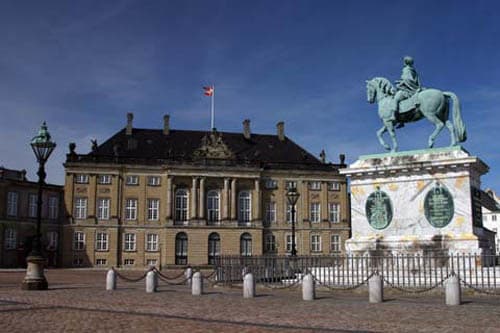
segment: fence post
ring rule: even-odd
[[[372,303],[379,303],[383,302],[383,281],[381,276],[377,272],[370,277],[370,278],[368,282],[369,290],[369,302]]]
[[[192,295],[194,296],[198,296],[202,295],[203,291],[203,280],[202,276],[200,272],[195,272],[192,277]]]
[[[254,277],[252,273],[248,273],[244,276],[243,291],[243,297],[246,298],[251,298],[255,297],[256,291],[255,281]]]
[[[446,305],[453,306],[462,304],[461,303],[461,291],[459,277],[452,272],[452,275],[448,278],[446,282],[445,293],[446,301]]]
[[[302,292],[303,300],[307,301],[311,301],[315,299],[315,282],[311,273],[307,273],[303,278],[302,283]]]
[[[106,276],[106,290],[115,290],[116,288],[116,274],[114,270],[113,269],[109,269]]]
[[[192,281],[193,271],[191,267],[187,267],[185,271],[186,284],[189,286],[193,285],[192,284]]]
[[[148,272],[146,276],[146,292],[149,293],[153,293],[157,291],[157,283],[156,272],[152,270]]]

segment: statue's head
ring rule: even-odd
[[[403,58],[404,62],[405,65],[412,66],[414,62],[413,58],[409,56],[406,56]]]

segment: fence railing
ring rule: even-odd
[[[428,255],[421,255],[402,254],[390,256],[299,256],[295,257],[285,256],[225,256],[217,257],[215,262],[217,281],[228,284],[241,282],[246,272],[252,272],[257,283],[291,285],[296,284],[307,273],[311,273],[319,284],[334,287],[347,287],[359,285],[374,273],[382,274],[386,284],[396,287],[425,289],[439,284],[449,276],[452,272],[459,276],[465,286],[484,289],[495,289],[500,288],[500,265],[496,265],[498,257],[472,254]]]

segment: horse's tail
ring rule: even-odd
[[[461,116],[461,112],[460,103],[458,97],[452,92],[443,92],[443,95],[452,100],[453,104],[453,124],[457,141],[460,142],[465,142],[467,138],[467,136],[466,129]]]

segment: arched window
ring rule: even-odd
[[[188,261],[188,237],[186,233],[182,232],[181,232],[176,235],[175,246],[175,264],[178,265],[187,265]]]
[[[214,265],[217,257],[220,256],[220,238],[219,234],[214,232],[209,235],[208,242],[208,264],[213,265]]]
[[[183,189],[180,189],[176,191],[175,200],[175,221],[185,222],[188,218],[188,194],[187,190]]]
[[[243,233],[240,238],[240,255],[243,256],[251,256],[252,254],[252,236],[248,233]]]
[[[219,222],[220,200],[219,192],[216,190],[210,190],[207,194],[207,220],[210,222]]]
[[[246,191],[243,191],[239,193],[239,208],[238,221],[244,223],[250,222],[251,220],[251,197],[250,192]]]

